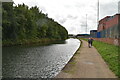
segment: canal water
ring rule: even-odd
[[[7,47],[3,47],[2,59],[3,61],[2,65],[3,69],[3,77],[6,78],[38,78],[54,78],[62,69],[68,62],[74,54],[79,47],[80,45],[80,41],[78,39],[74,39],[70,38],[72,39],[67,39],[64,43],[54,44],[42,46],[35,45],[33,46],[21,46]]]

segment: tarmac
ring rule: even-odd
[[[117,78],[113,72],[111,71],[106,63],[102,58],[100,54],[98,52],[95,47],[92,46],[91,48],[88,47],[88,43],[86,41],[82,40],[82,44],[81,46],[73,57],[69,62],[63,69],[55,78]]]

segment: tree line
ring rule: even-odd
[[[48,15],[43,13],[42,14],[42,10],[41,12],[37,6],[36,6],[29,8],[27,5],[23,4],[19,4],[15,6],[13,6],[13,2],[6,2],[2,3],[2,38],[3,42],[5,40],[14,40],[12,41],[27,39],[41,39],[45,38],[54,39],[64,40],[68,37],[68,33],[66,29],[61,25],[57,22],[52,19],[53,18],[48,18]]]

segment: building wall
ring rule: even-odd
[[[114,26],[118,24],[118,18],[120,15],[120,14],[117,14],[113,16],[108,16],[99,21],[98,33],[99,32],[103,30],[107,29]]]
[[[120,30],[119,30],[120,26],[116,25],[114,26],[109,28],[101,31],[97,33],[98,35],[97,37],[100,38],[120,38],[120,36],[119,32]],[[98,34],[98,33],[99,33],[100,34]],[[100,37],[98,37],[98,36],[99,36]]]
[[[99,21],[98,32],[104,30],[106,23],[107,19],[111,17],[109,16],[108,16],[104,18]]]
[[[112,17],[107,21],[106,20],[106,24],[105,29],[107,29],[111,27],[113,27],[113,26],[118,24],[118,16],[120,16],[120,15],[116,15]]]
[[[120,37],[119,39],[109,38],[92,38],[95,40],[103,42],[110,44],[111,44],[115,45],[120,46]]]

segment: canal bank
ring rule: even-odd
[[[116,78],[115,74],[108,68],[108,66],[102,58],[100,54],[98,52],[94,47],[90,48],[88,48],[88,46],[87,42],[82,40],[82,43],[81,48],[79,48],[75,55],[73,57],[69,62],[63,69],[55,78]]]
[[[52,39],[51,37],[51,39],[47,38],[43,38],[41,39],[30,39],[16,40],[5,40],[2,42],[2,46],[6,47],[7,46],[12,46],[25,45],[42,45],[40,46],[51,44],[58,43],[65,42],[65,40],[56,39]]]

